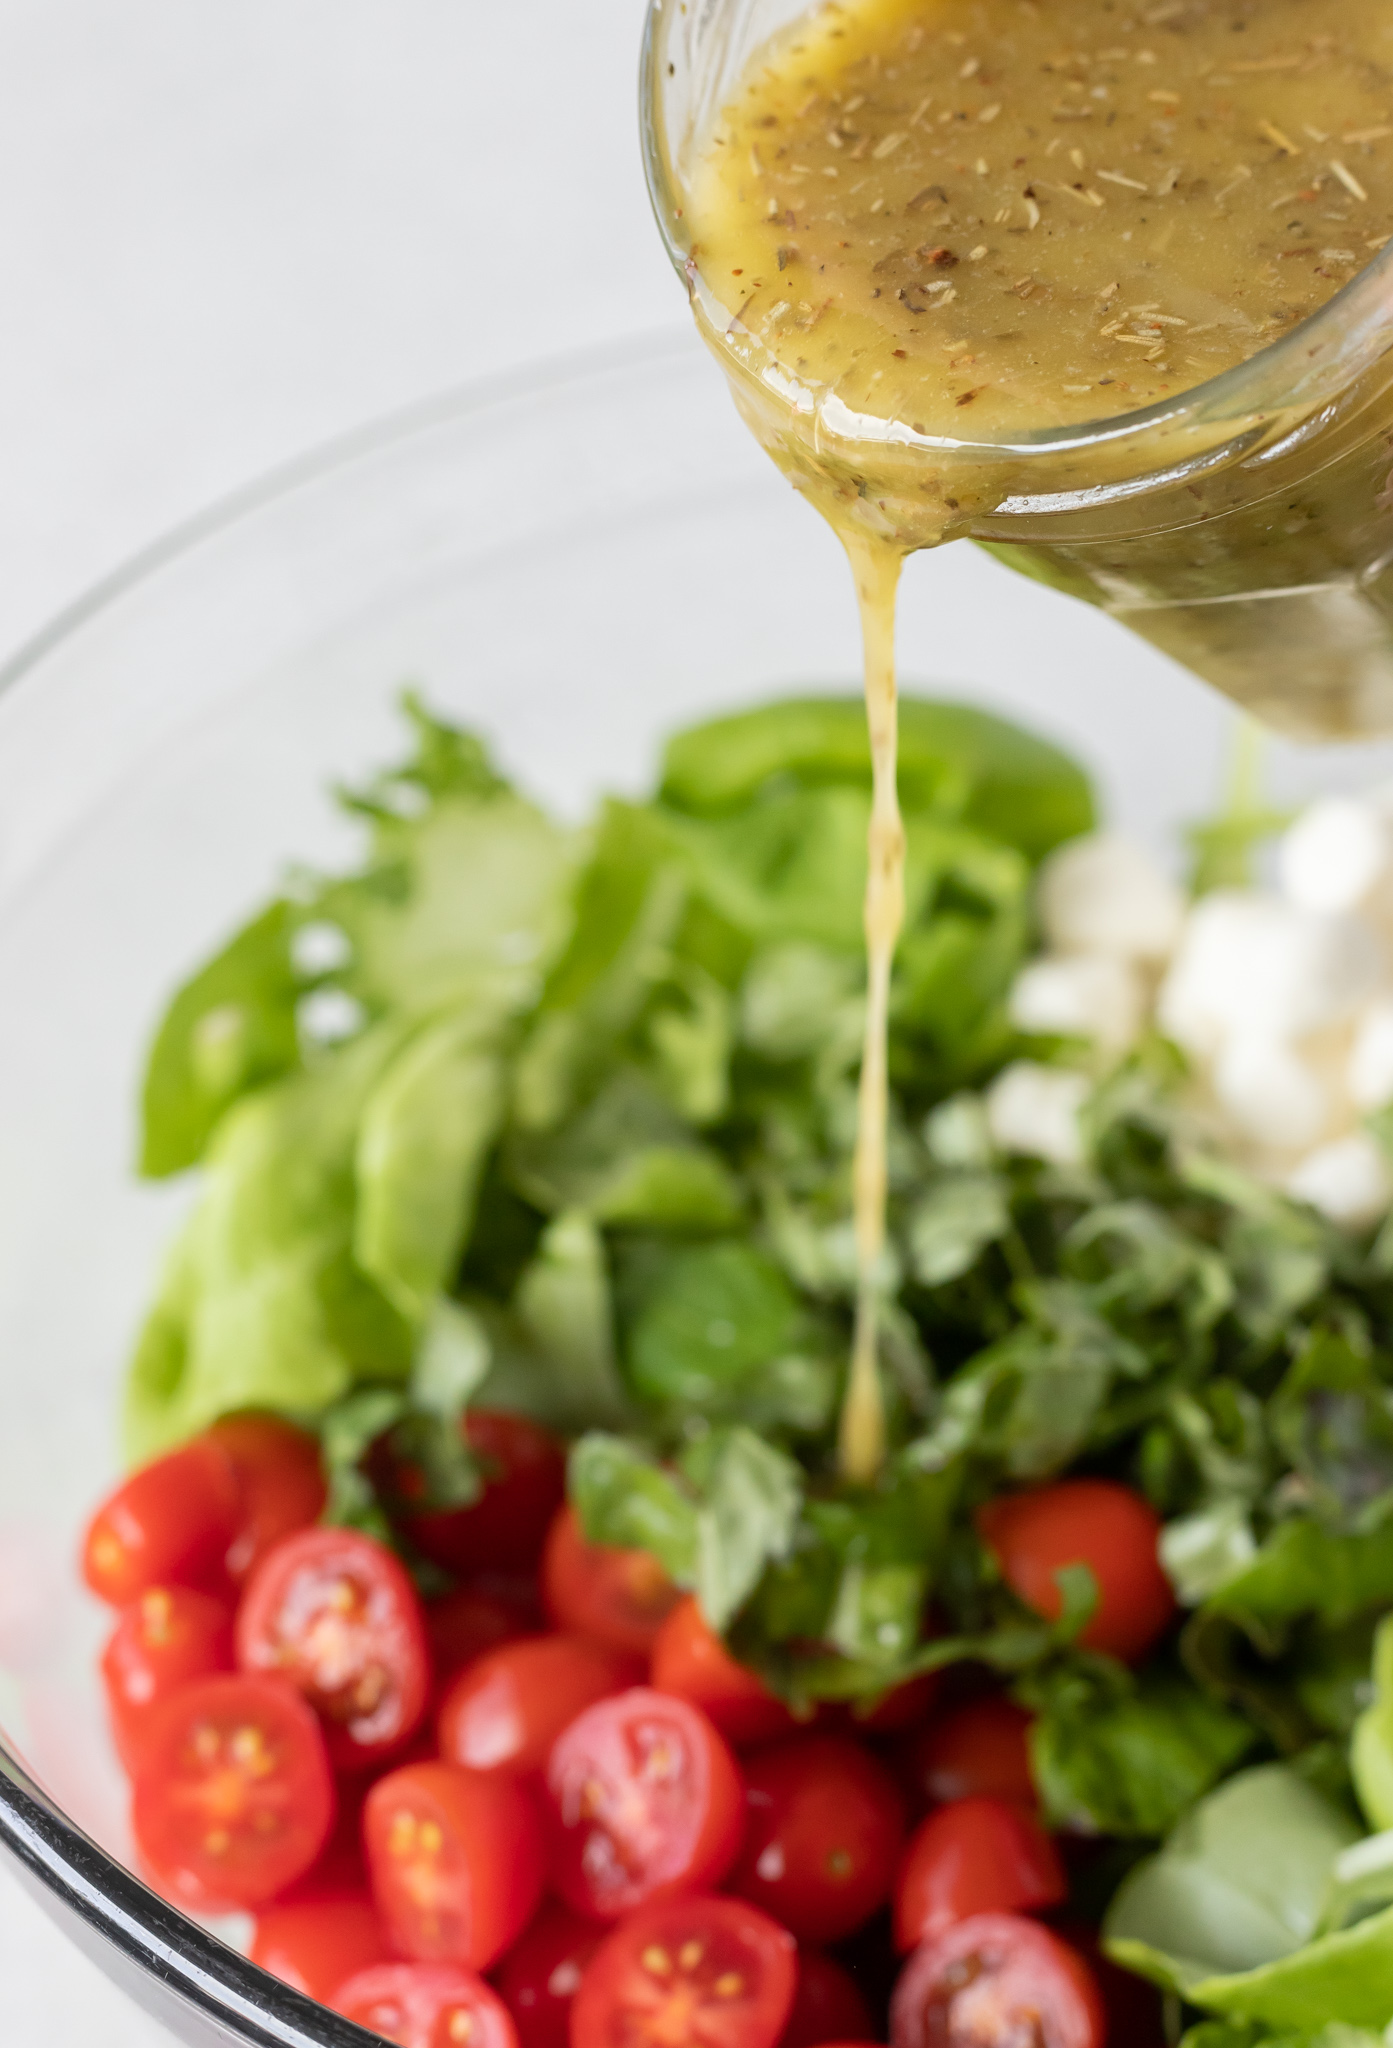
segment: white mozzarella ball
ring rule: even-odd
[[[1393,1180],[1382,1149],[1368,1133],[1360,1131],[1331,1142],[1310,1153],[1286,1180],[1286,1191],[1296,1199],[1308,1203],[1334,1221],[1350,1228],[1364,1227],[1386,1213],[1393,1195]]]
[[[1084,1154],[1078,1116],[1090,1090],[1087,1077],[1079,1073],[1021,1060],[1003,1070],[985,1096],[989,1133],[1000,1150],[1028,1155],[1062,1166],[1079,1164]]]
[[[1111,1050],[1122,1050],[1134,1041],[1142,1026],[1145,1002],[1140,975],[1128,961],[1112,955],[1079,955],[1039,958],[1022,969],[1012,987],[1009,1003],[1011,1019],[1021,1031],[1083,1037]]]
[[[1385,998],[1370,1005],[1359,1022],[1350,1051],[1347,1073],[1347,1086],[1351,1100],[1359,1110],[1370,1111],[1385,1107],[1393,1098],[1393,999]]]
[[[1275,1152],[1301,1151],[1315,1143],[1324,1133],[1331,1113],[1327,1091],[1312,1068],[1284,1041],[1245,1034],[1227,1042],[1214,1064],[1211,1081],[1215,1097],[1244,1136]]]
[[[1281,884],[1290,901],[1303,909],[1326,913],[1351,912],[1368,899],[1393,868],[1393,828],[1374,803],[1347,796],[1335,796],[1312,803],[1295,821],[1280,842],[1278,861]]]
[[[1215,891],[1195,905],[1158,997],[1157,1014],[1163,1029],[1189,1050],[1212,1055],[1234,1033],[1271,1040],[1296,1038],[1344,1020],[1375,993],[1384,977],[1385,957],[1379,938],[1359,920],[1306,912],[1277,898],[1251,892]]]
[[[1051,854],[1041,868],[1038,899],[1041,919],[1050,947],[1064,953],[1106,953],[1137,960],[1161,960],[1168,956],[1180,933],[1185,906],[1179,889],[1143,848],[1120,834],[1104,832],[1071,841]]]

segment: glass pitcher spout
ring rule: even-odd
[[[743,319],[739,294],[706,274],[692,236],[690,196],[702,149],[755,52],[806,10],[795,0],[651,0],[643,60],[643,130],[650,192],[671,258],[687,285],[699,330],[724,369],[742,417],[793,484],[844,533],[861,529],[906,552],[965,537],[980,543],[1010,567],[1104,610],[1272,727],[1303,740],[1357,738],[1393,732],[1393,243],[1310,316],[1224,373],[1134,412],[1002,436],[944,435],[857,405],[848,380],[818,381],[816,362],[801,371]]]

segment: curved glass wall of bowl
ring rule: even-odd
[[[436,404],[308,464],[209,518],[80,606],[7,670],[0,698],[0,1666],[0,1834],[36,1888],[109,1969],[190,2041],[346,2042],[354,2033],[306,2009],[131,1878],[123,1785],[103,1728],[94,1662],[109,1618],[80,1589],[74,1555],[84,1519],[117,1473],[116,1415],[124,1360],[187,1186],[138,1184],[132,1171],[136,1085],[147,1034],[171,988],[261,900],[288,862],[334,863],[355,840],[327,791],[392,759],[405,740],[393,700],[411,682],[439,709],[484,731],[520,784],[575,817],[602,791],[644,787],[667,729],[778,690],[858,691],[858,626],[835,540],[765,460],[735,416],[699,344],[684,326],[669,340]],[[1159,844],[1218,794],[1230,715],[1212,693],[1104,617],[969,550],[950,549],[910,564],[901,630],[907,685],[981,701],[1043,729],[1092,764],[1111,815]],[[1292,799],[1393,772],[1393,750],[1273,748],[1273,794]]]
[[[643,130],[650,191],[669,254],[690,290],[698,325],[726,372],[737,404],[757,438],[812,496],[870,494],[902,537],[943,530],[942,496],[926,506],[925,481],[938,478],[954,509],[947,531],[989,546],[1011,567],[1104,610],[1278,730],[1305,739],[1356,738],[1393,729],[1393,244],[1310,319],[1239,367],[1149,409],[1004,442],[942,439],[849,410],[833,388],[798,385],[692,260],[685,203],[696,158],[755,49],[807,9],[799,0],[649,0],[642,75]]]

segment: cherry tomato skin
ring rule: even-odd
[[[1035,1921],[1007,1914],[981,1914],[959,1922],[915,1951],[898,1980],[891,2003],[890,2038],[894,2048],[980,2048],[980,2044],[1030,2042],[1033,2048],[1103,2048],[1107,2020],[1097,1985],[1083,1957]]]
[[[841,1965],[815,1948],[799,1947],[794,1999],[780,2042],[780,2048],[823,2048],[823,2044],[871,2040],[874,2030],[869,2008],[850,1975]]]
[[[939,1807],[922,1822],[907,1846],[896,1881],[894,1911],[895,1946],[902,1954],[973,1914],[1030,1912],[1059,1904],[1067,1894],[1067,1884],[1056,1846],[1035,1820],[1014,1805],[984,1797],[970,1797]]]
[[[468,1412],[463,1425],[465,1440],[483,1467],[485,1483],[481,1497],[469,1506],[444,1512],[408,1513],[404,1520],[409,1537],[426,1556],[457,1573],[536,1567],[551,1522],[565,1495],[565,1451],[557,1437],[524,1417],[482,1410]],[[424,1482],[412,1467],[397,1465],[392,1479],[396,1492],[407,1504]]]
[[[110,1723],[117,1752],[128,1774],[136,1769],[154,1712],[164,1700],[187,1683],[233,1669],[232,1613],[225,1604],[193,1589],[178,1587],[151,1587],[123,1611],[102,1655],[101,1666]]]
[[[427,1603],[424,1612],[429,1652],[437,1683],[442,1687],[481,1656],[505,1644],[536,1632],[538,1621],[520,1605],[492,1592],[465,1585]]]
[[[990,1694],[961,1704],[934,1718],[907,1746],[903,1754],[907,1776],[918,1795],[933,1804],[978,1795],[1004,1800],[1033,1810],[1038,1802],[1030,1766],[1029,1733],[1034,1717],[1001,1694]]]
[[[373,1895],[395,1949],[418,1962],[454,1962],[484,1971],[515,1942],[536,1909],[545,1876],[544,1838],[536,1804],[527,1789],[504,1773],[480,1774],[437,1761],[409,1765],[385,1776],[371,1788],[364,1806],[364,1834]]]
[[[1131,1489],[1104,1479],[1077,1479],[999,1497],[978,1511],[978,1528],[1008,1584],[1029,1608],[1051,1620],[1062,1612],[1062,1594],[1055,1574],[1067,1565],[1084,1564],[1092,1571],[1098,1590],[1098,1606],[1078,1638],[1087,1647],[1132,1663],[1140,1661],[1172,1622],[1177,1610],[1173,1592],[1158,1557],[1161,1522],[1148,1503]]]
[[[341,1528],[314,1528],[287,1537],[264,1557],[248,1584],[237,1616],[237,1664],[246,1671],[278,1671],[298,1687],[324,1719],[331,1757],[339,1768],[352,1769],[379,1762],[403,1745],[419,1726],[427,1706],[431,1675],[421,1605],[412,1582],[394,1554],[368,1536]]]
[[[225,1555],[236,1532],[239,1504],[234,1475],[224,1453],[203,1437],[137,1470],[103,1502],[87,1528],[81,1565],[88,1588],[109,1604],[124,1608],[151,1587],[173,1584],[214,1587],[221,1581]]]
[[[272,1905],[257,1918],[250,1959],[273,1976],[319,2002],[327,2004],[348,1976],[391,1959],[383,1928],[371,1900],[365,1896],[329,1900]]]
[[[682,1596],[655,1559],[648,1552],[588,1544],[574,1509],[567,1505],[554,1517],[541,1564],[545,1604],[557,1628],[589,1636],[624,1654],[649,1657],[663,1623]]]
[[[335,2010],[399,2048],[457,2048],[466,2041],[470,2048],[519,2048],[511,2018],[494,1992],[474,1973],[457,1965],[386,1963],[358,1971],[339,1986],[331,2001]]]
[[[546,1904],[494,1973],[496,1988],[511,2014],[522,2048],[569,2048],[571,2007],[585,1970],[605,1936],[606,1929],[555,1904]]]
[[[852,1710],[852,1726],[864,1734],[881,1735],[899,1734],[916,1727],[927,1719],[941,1685],[941,1673],[931,1672],[906,1681],[890,1690],[866,1711]]]
[[[793,1732],[797,1726],[787,1707],[773,1695],[756,1674],[740,1664],[704,1619],[697,1601],[690,1596],[680,1600],[661,1625],[652,1648],[652,1683],[655,1689],[681,1697],[702,1708],[728,1741],[738,1745],[772,1739]]]
[[[584,1638],[559,1634],[514,1643],[480,1658],[456,1679],[443,1700],[439,1721],[439,1751],[444,1760],[478,1771],[505,1770],[521,1775],[541,1771],[559,1734],[587,1707],[636,1683],[642,1666]]]
[[[586,1971],[572,2009],[571,2048],[776,2048],[793,2004],[796,1972],[796,1946],[786,1931],[741,1900],[687,1894],[651,1903],[631,1915],[605,1940]]]
[[[249,1412],[223,1418],[206,1432],[207,1438],[225,1455],[231,1467],[239,1496],[238,1525],[226,1557],[226,1571],[235,1584],[241,1585],[268,1550],[285,1537],[318,1521],[328,1497],[316,1438],[273,1415]]]
[[[739,1861],[730,1878],[730,1889],[755,1903],[806,1942],[834,1941],[855,1930],[889,1897],[904,1833],[904,1801],[891,1775],[865,1747],[846,1736],[811,1734],[753,1753],[745,1762],[747,1825]]]
[[[276,1906],[331,1903],[369,1896],[369,1884],[362,1838],[362,1809],[369,1783],[361,1777],[351,1776],[338,1779],[338,1807],[331,1834],[313,1865],[277,1895]]]
[[[698,1708],[648,1688],[634,1688],[587,1709],[560,1736],[552,1748],[546,1774],[554,1888],[578,1913],[609,1920],[676,1889],[697,1890],[720,1883],[738,1853],[743,1825],[742,1790],[734,1759],[719,1732]]]
[[[152,1723],[134,1784],[133,1827],[145,1864],[160,1885],[188,1905],[207,1908],[260,1907],[287,1887],[313,1865],[329,1837],[335,1814],[335,1789],[319,1722],[296,1690],[279,1678],[222,1675],[188,1684],[160,1706]]]

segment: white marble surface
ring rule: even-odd
[[[651,223],[639,165],[635,105],[640,0],[103,0],[0,0],[0,652],[8,652],[93,579],[210,499],[362,419],[478,373],[686,318]],[[103,1982],[0,1871],[0,2042],[10,2048],[155,2048],[169,2039]]]

